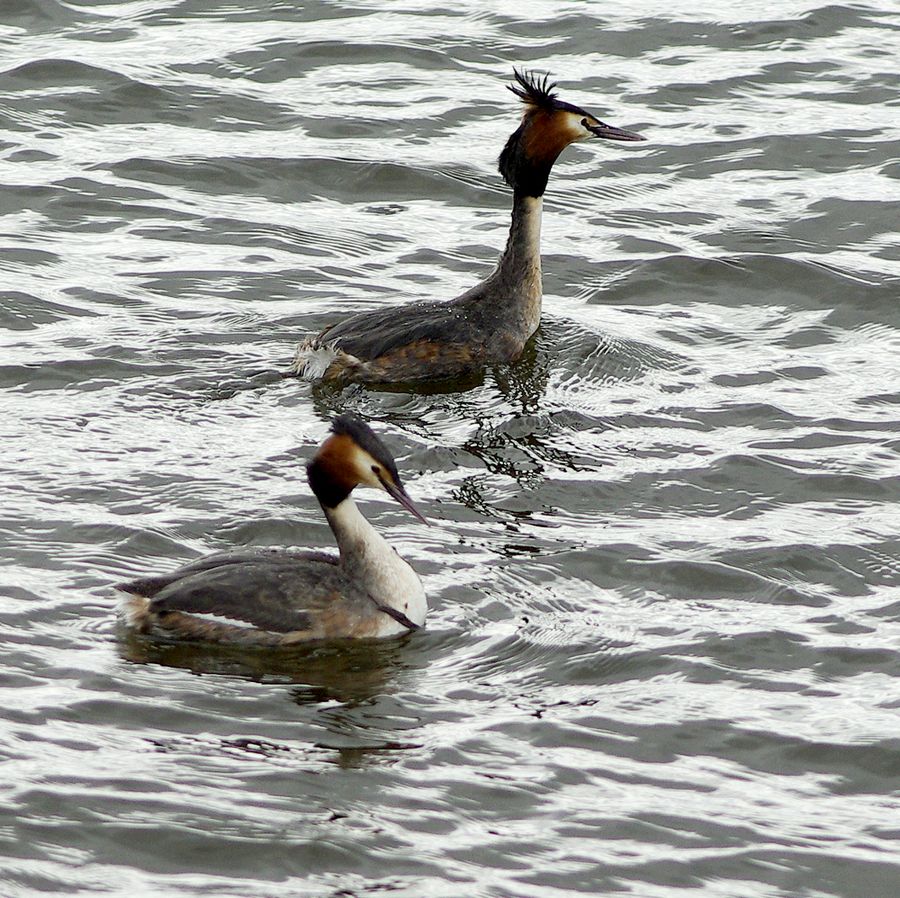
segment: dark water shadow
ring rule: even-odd
[[[387,640],[347,641],[325,641],[290,647],[240,647],[206,643],[195,643],[164,640],[147,636],[120,625],[117,634],[117,647],[121,659],[134,664],[154,664],[185,670],[198,675],[219,675],[256,682],[282,683],[290,687],[290,698],[299,705],[306,705],[338,702],[345,706],[355,706],[395,689],[398,676],[415,667],[417,654],[408,652],[410,636]]]

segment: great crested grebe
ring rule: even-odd
[[[424,625],[427,599],[418,576],[357,509],[351,494],[356,485],[383,489],[419,520],[428,523],[415,507],[402,484],[394,460],[382,441],[357,417],[345,414],[335,419],[329,435],[307,466],[308,483],[321,505],[338,544],[339,556],[315,551],[264,549],[235,550],[201,558],[165,575],[137,579],[116,586],[130,596],[124,607],[126,621],[141,631],[184,639],[243,644],[286,645],[318,639],[384,637],[412,631]]]
[[[508,242],[495,269],[486,279],[452,301],[418,302],[405,306],[382,308],[353,316],[304,341],[298,348],[290,372],[314,381],[319,379],[337,384],[353,382],[377,384],[456,378],[476,373],[486,365],[516,362],[540,321],[542,295],[540,241],[542,198],[552,166],[562,150],[572,142],[597,138],[622,141],[644,141],[640,134],[606,124],[581,108],[559,100],[547,76],[541,77],[513,70],[517,85],[508,88],[526,104],[522,122],[509,138],[499,158],[499,171],[513,190],[512,218]]]

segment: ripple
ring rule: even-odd
[[[599,894],[793,896],[802,887],[831,897],[892,895],[896,765],[897,489],[896,121],[891,11],[885,6],[790,4],[773,16],[749,5],[599,12],[535,0],[527,14],[497,4],[471,9],[275,4],[265,10],[185,0],[86,7],[15,0],[6,4],[0,147],[4,194],[0,305],[4,583],[1,752],[10,773],[0,801],[1,877],[18,896],[96,891],[168,895],[516,895]],[[437,526],[425,529],[375,494],[359,496],[367,515],[423,576],[431,606],[428,629],[396,642],[254,651],[166,643],[125,631],[116,620],[114,582],[234,545],[331,545],[331,536],[303,479],[304,461],[338,411],[363,414],[390,443],[412,496]],[[561,96],[650,137],[642,146],[570,147],[554,170],[543,217],[545,319],[521,361],[446,390],[330,390],[282,377],[297,339],[355,311],[457,294],[488,273],[507,237],[509,198],[495,171],[497,153],[519,115],[505,89],[511,62],[558,76]]]

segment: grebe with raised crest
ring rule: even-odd
[[[606,124],[580,107],[559,100],[548,78],[513,70],[517,84],[508,87],[526,106],[521,124],[509,138],[499,158],[499,172],[513,190],[512,218],[508,241],[495,269],[485,280],[451,301],[422,301],[364,312],[324,329],[318,336],[306,339],[298,348],[290,372],[305,378],[338,384],[353,383],[385,384],[457,378],[471,375],[490,365],[516,362],[540,322],[542,295],[540,244],[542,199],[553,164],[564,148],[573,142],[598,138],[621,141],[643,141],[643,135]]]
[[[369,426],[355,416],[346,414],[335,418],[330,433],[307,466],[308,483],[321,505],[338,544],[339,555],[313,551],[270,549],[237,550],[205,556],[166,575],[141,578],[116,586],[129,595],[123,610],[127,623],[143,632],[182,639],[239,644],[288,645],[320,639],[385,637],[410,632],[425,624],[426,597],[418,576],[358,510],[350,494],[357,485],[384,490],[419,520],[428,523],[415,507],[402,484],[394,459]]]

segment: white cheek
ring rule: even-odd
[[[375,473],[371,471],[371,467],[365,470],[364,474],[361,478],[361,485],[380,490],[385,490],[380,480]]]
[[[372,469],[374,461],[370,455],[358,447],[354,446],[352,455],[349,461],[351,466],[355,471],[359,479],[360,485],[379,489],[383,489],[382,484]]]
[[[582,125],[582,121],[583,117],[570,113],[566,119],[566,130],[568,141],[573,142],[587,140],[594,136],[593,134]]]

